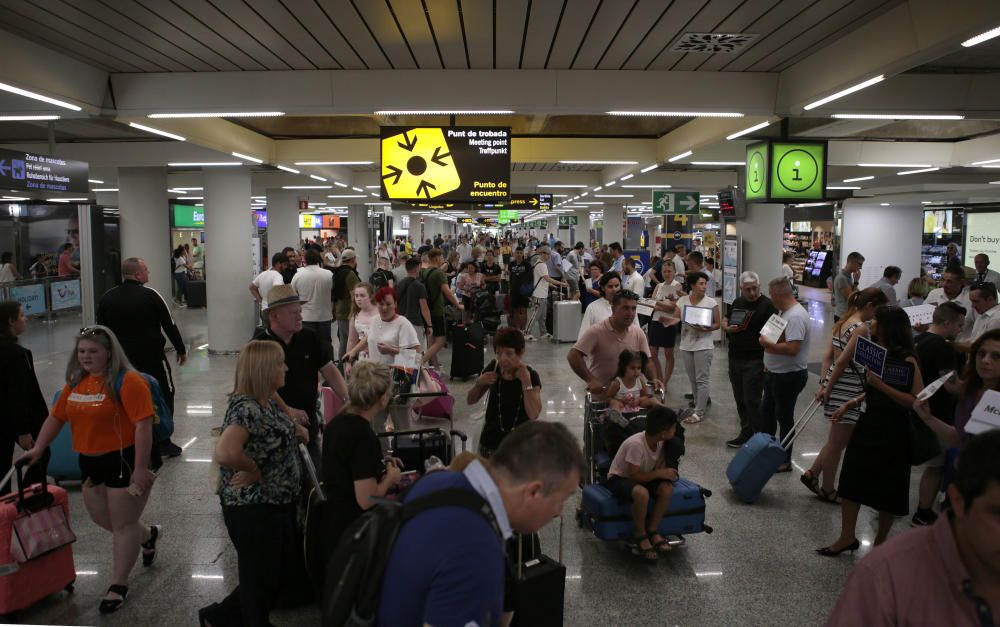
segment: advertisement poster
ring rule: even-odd
[[[965,233],[964,262],[966,266],[975,268],[974,259],[977,254],[986,254],[993,260],[1000,259],[1000,213],[994,212],[974,212],[970,211],[965,214],[966,223]]]
[[[381,200],[429,200],[460,202],[478,202],[505,201],[510,198],[510,155],[511,133],[509,127],[380,127],[381,163]]]
[[[640,275],[645,273],[650,266],[650,252],[646,250],[642,250],[638,251],[624,251],[624,256],[635,261],[636,270]]]
[[[50,293],[51,307],[52,311],[57,311],[81,306],[81,300],[80,279],[68,279],[70,280],[57,281],[50,283]]]
[[[14,286],[8,288],[8,299],[20,303],[23,311],[26,316],[40,314],[45,312],[45,285],[41,283],[28,285]]]

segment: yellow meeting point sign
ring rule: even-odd
[[[461,178],[453,160],[442,128],[414,128],[382,140],[382,178],[387,195],[393,199],[416,198],[435,198],[456,190],[461,184]]]

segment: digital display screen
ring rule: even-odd
[[[173,226],[177,228],[204,228],[205,224],[205,215],[204,208],[187,205],[175,204],[172,211],[173,219]]]
[[[953,229],[953,210],[924,210],[924,222],[923,233],[928,235],[937,234],[951,234]]]

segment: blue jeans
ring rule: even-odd
[[[764,376],[764,387],[763,396],[760,402],[759,424],[755,431],[774,435],[780,424],[780,435],[782,440],[791,432],[794,424],[794,415],[797,398],[808,382],[808,370],[805,369],[788,373],[776,373],[766,372]],[[792,447],[788,445],[786,453],[786,462],[790,462]]]
[[[173,274],[177,288],[177,300],[186,302],[187,296],[187,291],[189,279],[186,273],[175,273]]]

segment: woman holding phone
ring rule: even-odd
[[[695,424],[703,420],[709,403],[709,380],[714,347],[713,332],[721,327],[720,309],[716,300],[706,294],[708,283],[708,277],[700,272],[688,272],[686,279],[691,288],[691,293],[678,299],[673,309],[680,314],[681,321],[680,355],[689,379],[694,399],[691,404],[693,411],[682,420],[684,424]]]

